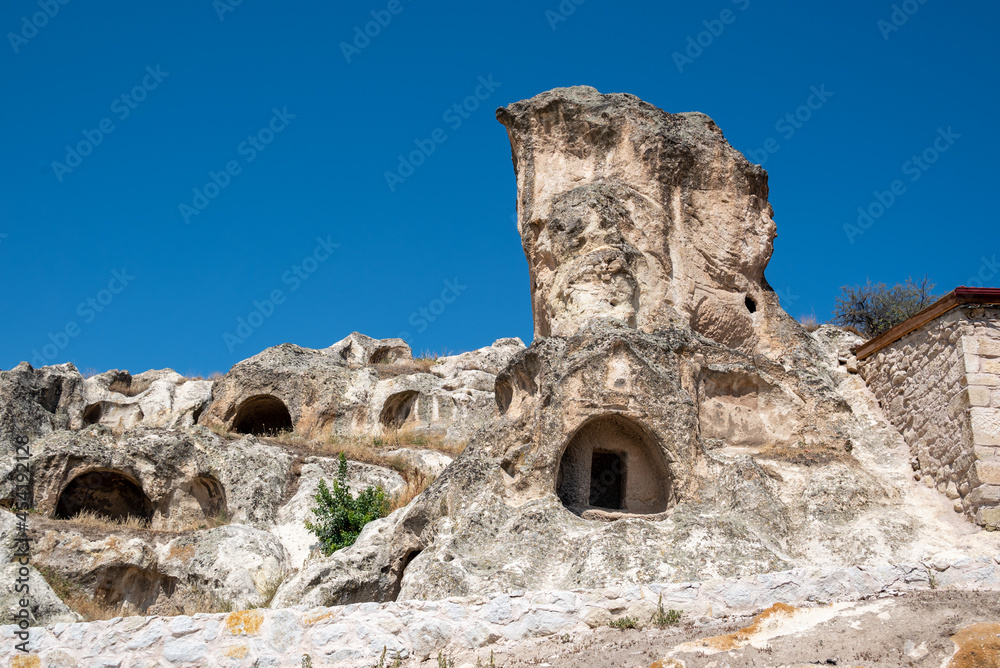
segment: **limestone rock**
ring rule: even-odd
[[[228,525],[180,537],[158,548],[158,571],[169,577],[196,587],[200,593],[206,593],[217,600],[229,601],[237,609],[268,603],[267,598],[277,587],[291,569],[287,552],[276,537],[267,532],[240,525]]]
[[[509,134],[518,190],[518,223],[530,272],[536,337],[569,336],[591,318],[615,318],[647,333],[679,322],[730,347],[776,356],[794,340],[803,341],[805,333],[791,324],[763,275],[777,234],[770,207],[766,172],[732,148],[711,118],[699,113],[669,114],[629,94],[601,94],[591,87],[558,88],[496,111]]]
[[[252,436],[230,443],[203,428],[189,432],[139,428],[117,436],[110,429],[94,425],[80,432],[60,431],[32,443],[31,467],[35,509],[47,516],[69,517],[86,508],[117,520],[133,515],[151,523],[153,528],[174,530],[202,523],[221,514],[241,522],[259,526],[270,526],[282,501],[293,458],[279,448],[261,443]],[[13,484],[7,479],[0,481],[0,498],[13,498]],[[14,463],[12,457],[1,457],[0,471],[12,471]]]
[[[411,351],[401,339],[377,340],[355,333],[327,349],[316,350],[285,344],[269,349],[234,366],[214,387],[213,402],[200,421],[204,424],[241,433],[263,434],[291,430],[305,438],[395,438],[401,431],[413,436],[430,436],[453,442],[465,440],[497,415],[492,397],[495,375],[508,359],[524,347],[518,339],[502,339],[487,348],[432,360],[413,361]]]
[[[113,370],[87,378],[82,385],[83,412],[71,421],[71,427],[78,429],[94,424],[100,424],[121,432],[138,426],[174,428],[195,426],[201,413],[211,401],[213,382],[208,380],[190,380],[169,369],[148,371],[134,376],[127,371]]]
[[[79,616],[74,613],[61,601],[35,567],[29,565],[27,581],[30,593],[29,620],[32,626],[39,626],[62,623],[73,623],[81,620]],[[16,590],[20,566],[16,561],[0,565],[0,613],[7,624],[20,609],[20,602],[25,595]]]
[[[74,415],[82,409],[79,394],[83,379],[72,363],[35,369],[25,361],[16,367],[8,371],[0,371],[0,431],[0,453],[14,452],[14,440],[19,437],[33,439],[60,429],[67,429]]]
[[[629,95],[601,95],[590,87],[553,90],[497,112],[510,137],[518,189],[518,223],[531,273],[535,340],[497,373],[494,392],[500,418],[475,433],[463,453],[412,504],[366,529],[355,544],[328,557],[310,559],[278,592],[276,604],[326,605],[368,600],[429,599],[520,590],[589,589],[761,574],[796,566],[886,566],[952,549],[981,555],[997,548],[997,542],[948,522],[913,482],[899,439],[861,380],[841,363],[854,340],[839,329],[823,328],[813,337],[782,310],[763,277],[775,232],[767,197],[766,173],[730,147],[715,124],[702,114],[667,114]]]

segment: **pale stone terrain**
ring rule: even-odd
[[[765,170],[747,161],[704,114],[669,114],[630,96],[579,87],[551,91],[497,111],[511,141],[519,226],[531,274],[535,339],[529,347],[510,337],[475,351],[434,359],[415,359],[404,341],[353,334],[323,350],[282,343],[245,360],[214,380],[186,379],[167,369],[133,375],[117,370],[84,379],[72,365],[0,371],[0,504],[11,507],[15,494],[14,438],[28,437],[35,511],[30,517],[33,638],[41,666],[375,666],[383,650],[412,664],[437,665],[440,651],[456,665],[512,665],[791,666],[805,664],[974,666],[967,654],[992,660],[997,633],[976,623],[996,622],[1000,537],[977,495],[994,493],[990,466],[1000,441],[994,391],[986,375],[995,365],[995,321],[956,352],[952,333],[931,336],[929,361],[916,371],[925,344],[905,341],[873,362],[857,361],[858,336],[828,325],[810,333],[782,310],[764,275],[776,238]],[[391,515],[368,524],[353,545],[325,557],[305,527],[319,482],[336,476],[339,451],[348,452],[351,490],[377,485],[403,500]],[[69,587],[101,607],[134,615],[86,624],[54,592]],[[0,561],[8,563],[17,522],[0,508]],[[680,614],[680,625],[653,628],[660,598]],[[0,583],[0,609],[14,612],[18,600],[9,577]],[[79,511],[97,512],[119,523],[83,521]],[[632,616],[641,630],[611,629]],[[914,416],[917,396],[931,405]]]

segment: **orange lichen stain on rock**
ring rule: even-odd
[[[226,626],[230,633],[234,635],[246,634],[247,635],[254,635],[258,633],[263,621],[263,613],[258,610],[246,610],[231,613],[226,620]]]
[[[236,645],[226,649],[223,653],[225,656],[230,658],[241,659],[245,658],[249,651],[245,645]]]
[[[195,554],[195,549],[193,545],[180,546],[176,545],[170,547],[169,558],[187,561],[191,559]]]
[[[731,634],[709,637],[700,641],[703,645],[717,650],[724,651],[732,650],[741,647],[751,640],[752,636],[762,630],[764,623],[769,619],[780,616],[791,617],[798,609],[794,607],[783,603],[776,603],[758,614],[750,625]]]
[[[14,657],[11,664],[12,668],[40,668],[41,664],[39,656],[33,655],[19,655]]]
[[[994,668],[1000,665],[1000,624],[994,623],[978,623],[962,629],[951,638],[958,648],[946,668]]]
[[[666,658],[653,662],[650,666],[650,668],[686,668],[684,662],[676,659]]]
[[[309,615],[303,616],[303,624],[308,626],[313,625],[321,621],[322,621],[334,618],[337,614],[337,612],[333,610],[329,610],[324,612],[319,612]]]

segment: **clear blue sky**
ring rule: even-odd
[[[462,351],[488,344],[500,336],[532,337],[527,269],[514,221],[515,182],[506,135],[493,110],[554,87],[588,83],[603,92],[630,92],[670,112],[701,111],[715,119],[733,145],[767,168],[779,234],[767,276],[791,314],[828,318],[841,285],[872,280],[893,282],[928,273],[943,292],[981,272],[999,286],[997,215],[992,206],[998,175],[998,4],[907,0],[892,24],[893,3],[856,0],[816,3],[721,0],[691,3],[570,1],[497,3],[354,0],[339,3],[187,0],[163,3],[8,0],[0,10],[4,150],[0,156],[0,274],[3,284],[0,368],[40,355],[49,363],[71,361],[84,370],[169,368],[208,375],[282,341],[323,348],[356,330],[379,338],[406,334],[416,351]],[[844,232],[896,179],[899,195],[860,235]],[[390,189],[385,172],[400,170],[398,156],[418,150],[417,140],[432,153]],[[445,113],[478,91],[485,100],[469,113]],[[379,18],[382,22],[367,43],[355,33]],[[906,164],[929,148],[934,164]],[[283,300],[271,309],[265,302],[278,289]],[[830,98],[809,97],[825,86]]]

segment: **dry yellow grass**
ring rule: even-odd
[[[426,476],[421,472],[415,470],[412,479],[407,479],[405,488],[390,498],[390,512],[394,511],[407,505],[428,487],[434,479]]]
[[[147,521],[141,518],[134,516],[129,516],[123,520],[115,520],[90,510],[81,510],[66,521],[82,526],[91,528],[112,529],[120,528],[131,529],[148,529],[149,525]]]
[[[399,447],[431,450],[444,453],[456,457],[463,452],[467,445],[467,441],[446,441],[443,434],[414,433],[407,430],[387,433],[387,441]]]
[[[85,592],[77,585],[71,582],[55,570],[45,566],[39,565],[37,569],[58,597],[73,611],[81,615],[86,622],[112,619],[121,616],[135,616],[141,614],[136,610],[123,610],[121,606],[108,605],[96,600]]]
[[[212,517],[192,521],[181,527],[173,529],[151,529],[149,522],[139,517],[130,516],[122,520],[116,520],[90,510],[82,510],[70,518],[62,521],[84,527],[110,531],[124,529],[152,531],[158,533],[181,533],[194,530],[199,530],[219,527],[231,523],[227,512],[223,511]]]
[[[800,318],[799,322],[807,332],[813,332],[817,330],[820,325],[814,313],[809,315],[805,315]]]

